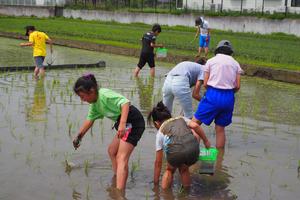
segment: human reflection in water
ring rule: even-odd
[[[231,191],[227,188],[230,183],[230,178],[233,178],[228,174],[226,166],[223,166],[222,163],[224,155],[224,149],[218,149],[219,151],[216,163],[215,164],[215,172],[213,176],[207,175],[199,174],[199,168],[200,164],[199,162],[192,166],[190,168],[191,173],[193,173],[192,178],[192,184],[191,188],[190,195],[195,196],[199,196],[201,200],[202,199],[222,199],[226,200],[231,199],[235,199],[236,197],[235,195],[231,193]]]
[[[154,87],[154,78],[152,77],[150,77],[145,80],[145,84],[144,85],[144,80],[138,77],[136,77],[136,83],[138,88],[139,98],[140,105],[141,111],[144,115],[147,115],[149,111],[152,107],[152,99]]]
[[[38,121],[45,121],[47,120],[47,116],[46,97],[44,83],[44,78],[43,78],[36,80],[36,83],[34,91],[33,103],[32,106],[27,115],[29,121],[37,122]]]

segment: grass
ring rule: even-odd
[[[128,48],[140,49],[140,39],[144,32],[149,30],[152,26],[139,23],[126,24],[122,24],[115,22],[88,21],[77,19],[55,18],[13,17],[2,17],[0,19],[0,31],[10,32],[24,34],[26,25],[35,25],[38,29],[47,33],[50,37],[55,38],[68,39],[109,45]],[[299,38],[293,35],[288,35],[280,33],[275,33],[267,35],[248,33],[236,33],[228,31],[212,30],[210,49],[210,58],[213,54],[214,48],[220,40],[227,39],[232,42],[235,52],[235,58],[242,64],[246,64],[276,68],[295,70],[300,71],[300,42]],[[186,55],[191,56],[197,54],[197,41],[191,42],[195,34],[195,29],[190,27],[178,26],[172,27],[166,26],[162,26],[163,31],[159,36],[157,42],[162,43],[169,49],[169,53],[177,55]]]

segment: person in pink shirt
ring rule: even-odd
[[[205,123],[203,124],[210,125],[213,121],[215,122],[216,138],[216,148],[224,148],[226,139],[225,134],[225,127],[232,123],[232,116],[234,108],[234,103],[235,99],[234,95],[240,88],[240,83],[241,75],[243,72],[238,62],[232,57],[233,51],[231,43],[227,40],[223,40],[219,42],[215,51],[215,56],[208,60],[204,68],[204,83],[203,85],[207,90],[204,96],[199,104],[197,109],[194,115],[193,120],[199,124]]]

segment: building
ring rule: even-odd
[[[65,4],[66,0],[0,0],[0,5],[15,5],[32,6],[63,6]]]
[[[228,11],[233,11],[254,12],[268,12],[270,13],[279,12],[300,13],[300,0],[182,0],[183,7],[190,9],[197,10]],[[181,0],[176,0],[179,1]]]

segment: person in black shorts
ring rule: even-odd
[[[150,73],[153,78],[155,75],[155,71],[154,48],[160,47],[164,47],[163,46],[162,44],[155,44],[156,37],[160,34],[161,30],[161,26],[158,24],[154,24],[152,28],[152,31],[145,33],[142,38],[142,46],[139,62],[137,65],[137,66],[134,71],[134,75],[136,78],[139,74],[140,70],[144,67],[147,62],[150,68]]]

